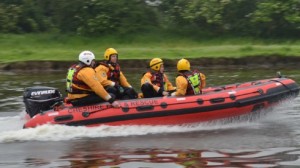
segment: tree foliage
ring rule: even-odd
[[[0,32],[5,33],[24,33],[57,31],[63,33],[74,33],[91,36],[115,33],[122,34],[140,32],[156,29],[173,30],[179,31],[184,30],[206,32],[217,35],[223,34],[253,36],[266,37],[294,37],[300,34],[300,0],[192,0],[84,0],[75,0],[71,1],[67,0],[2,0],[0,3]]]

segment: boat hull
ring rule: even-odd
[[[210,121],[248,114],[271,107],[289,98],[295,98],[299,93],[299,85],[294,81],[287,78],[274,78],[236,84],[233,84],[215,87],[211,87],[204,89],[202,95],[198,95],[182,97],[170,97],[124,100],[119,101],[121,108],[113,108],[108,103],[104,103],[87,106],[74,107],[69,104],[65,104],[53,110],[46,111],[36,115],[24,124],[24,128],[35,127],[39,125],[50,124],[62,124],[72,126],[96,126],[105,124],[108,125],[176,125]]]

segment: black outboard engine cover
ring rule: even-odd
[[[26,108],[26,112],[28,113],[30,117],[33,117],[35,115],[44,111],[50,110],[56,103],[58,103],[62,102],[62,96],[58,89],[57,88],[42,86],[33,86],[35,87],[31,87],[25,88],[25,90],[23,94],[23,100]]]

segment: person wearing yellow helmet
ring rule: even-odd
[[[206,79],[205,75],[197,70],[195,70],[191,71],[190,64],[190,62],[186,59],[180,59],[177,64],[177,70],[179,74],[178,75],[176,78],[176,92],[174,92],[170,95],[172,96],[176,96],[195,95],[200,94],[202,93],[202,89],[206,86]]]
[[[94,104],[106,101],[110,102],[113,107],[120,107],[119,103],[115,99],[115,95],[107,92],[101,84],[99,80],[96,76],[94,69],[95,62],[95,58],[94,54],[90,51],[82,51],[79,55],[79,63],[71,66],[68,70],[66,81],[66,90],[68,93],[67,97],[69,102],[74,106],[80,106],[85,105]]]
[[[117,97],[117,99],[133,99],[138,97],[137,93],[131,85],[130,85],[122,71],[118,62],[118,53],[116,49],[112,48],[107,48],[104,53],[104,61],[100,62],[95,69],[98,78],[100,78],[102,84],[108,92],[115,94]]]
[[[164,72],[164,64],[162,59],[158,58],[154,58],[150,61],[149,66],[149,70],[145,73],[144,73],[142,78],[141,79],[141,87],[142,93],[144,98],[157,97],[167,96],[173,91],[176,89],[169,80],[167,76]]]

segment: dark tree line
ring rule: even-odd
[[[300,35],[300,0],[197,0],[71,0],[0,0],[0,33],[24,33],[47,32],[73,33],[90,36],[114,33],[120,34],[141,32],[155,30],[159,30],[179,32],[194,32],[205,34],[217,35],[224,34],[263,37],[294,37]]]

